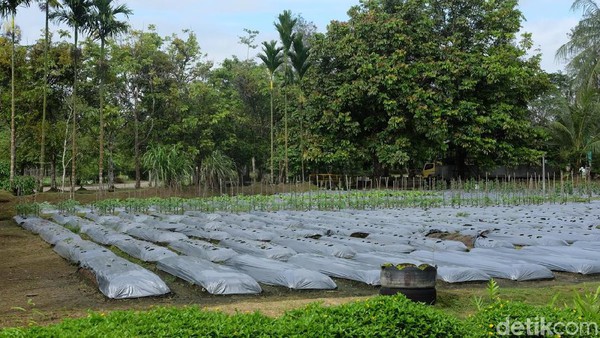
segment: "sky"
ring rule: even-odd
[[[327,25],[331,20],[346,21],[348,8],[358,4],[359,0],[171,0],[135,0],[121,1],[117,3],[126,3],[133,11],[133,15],[128,19],[132,28],[141,30],[146,28],[151,24],[155,25],[158,33],[164,36],[176,33],[183,37],[182,29],[189,29],[195,32],[203,53],[207,54],[207,59],[217,64],[224,59],[235,55],[244,60],[248,52],[247,47],[239,43],[239,37],[245,35],[243,29],[259,30],[256,43],[278,38],[273,24],[279,13],[287,9],[314,23],[320,32],[325,32]],[[555,51],[568,40],[568,33],[577,23],[581,16],[581,12],[572,12],[570,8],[573,0],[520,0],[519,7],[525,18],[522,30],[533,34],[534,48],[542,52],[542,68],[549,72],[564,70],[564,63],[555,60]],[[44,14],[35,5],[30,8],[21,8],[15,22],[21,27],[22,35],[21,44],[31,44],[41,37],[44,24]],[[249,52],[251,57],[259,52],[260,48]],[[56,31],[54,24],[51,29]]]

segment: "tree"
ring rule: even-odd
[[[55,8],[59,6],[58,0],[39,0],[39,8],[44,12],[45,16],[44,43],[44,79],[43,94],[41,131],[40,154],[39,166],[40,168],[39,187],[39,191],[43,191],[43,183],[45,171],[45,157],[46,153],[45,149],[46,137],[46,120],[47,106],[48,84],[48,51],[50,42],[49,33],[49,29],[50,7]]]
[[[548,131],[550,136],[549,145],[562,166],[569,165],[573,165],[578,168],[587,162],[586,159],[590,154],[595,155],[600,154],[600,122],[598,118],[600,115],[600,97],[595,89],[586,89],[579,92],[575,101],[569,104],[568,108],[559,113],[553,121],[548,125]]]
[[[285,9],[278,17],[278,22],[274,23],[279,34],[283,47],[284,75],[284,115],[285,161],[285,170],[284,181],[287,182],[289,175],[288,140],[289,142],[288,125],[287,91],[286,87],[289,81],[289,74],[290,70],[288,67],[290,50],[295,37],[294,28],[297,22],[297,19],[292,17],[291,11]]]
[[[16,137],[15,116],[16,114],[15,109],[15,59],[16,32],[15,21],[18,6],[29,6],[31,1],[29,0],[2,0],[0,3],[0,17],[6,18],[10,17],[11,27],[10,34],[12,46],[11,53],[11,130],[10,155],[10,170],[9,183],[12,189],[14,183],[16,156]]]
[[[293,50],[290,54],[290,59],[299,83],[301,83],[311,64],[309,60],[310,52],[310,48],[304,44],[304,38],[302,34],[296,34],[293,43]],[[303,108],[305,97],[300,86],[299,112],[300,126],[300,147],[301,169],[302,182],[306,181],[304,176],[305,172],[304,155],[305,151],[304,147]]]
[[[575,0],[570,8],[574,11],[582,9],[583,16],[579,23],[572,29],[569,35],[569,41],[560,47],[556,54],[556,58],[564,60],[569,60],[568,67],[568,71],[574,75],[579,86],[585,86],[590,85],[596,88],[599,87],[598,82],[600,79],[600,61],[597,56],[600,51],[600,9],[596,1],[590,0]]]
[[[251,30],[247,28],[242,29],[248,35],[246,36],[239,36],[239,43],[247,46],[247,50],[246,61],[250,60],[249,59],[249,54],[251,49],[254,49],[258,47],[258,45],[254,44],[256,37],[259,33],[259,31],[257,30]]]
[[[103,187],[104,140],[104,89],[106,73],[106,57],[105,48],[107,39],[114,37],[127,31],[128,27],[127,23],[122,21],[118,21],[117,17],[121,15],[128,17],[133,12],[124,4],[114,6],[113,0],[93,0],[90,16],[90,32],[93,39],[100,40],[100,59],[98,65],[99,73],[99,114],[100,118],[99,145],[99,176],[99,186],[102,191]],[[109,191],[114,190],[114,180],[109,181]],[[113,174],[108,176],[112,178]]]
[[[270,131],[271,129],[270,137],[271,141],[270,160],[270,168],[271,182],[273,182],[274,176],[274,166],[273,162],[274,158],[274,112],[273,103],[274,75],[276,71],[281,65],[283,63],[282,54],[282,48],[277,46],[277,42],[273,40],[269,42],[263,42],[263,53],[258,56],[263,62],[269,72],[270,86]]]
[[[527,103],[547,86],[547,78],[539,66],[539,56],[526,57],[531,41],[527,35],[519,44],[515,36],[520,30],[521,13],[517,9],[517,1],[450,0],[367,0],[349,10],[349,22],[331,22],[325,36],[316,36],[311,51],[314,62],[307,80],[310,132],[307,157],[330,168],[342,169],[350,164],[371,168],[376,175],[407,166],[416,166],[435,157],[452,157],[464,173],[468,162],[482,166],[533,161],[540,153],[530,147],[532,136]]]
[[[151,134],[156,116],[155,108],[160,95],[158,92],[162,82],[167,76],[170,69],[166,53],[161,48],[165,40],[157,34],[152,25],[148,31],[131,31],[124,44],[115,48],[111,48],[116,75],[117,97],[123,109],[127,128],[124,133],[129,135],[133,127],[133,140],[127,136],[128,144],[133,151],[135,179],[135,188],[139,189],[141,185],[141,150],[142,146]]]
[[[63,0],[63,6],[51,14],[52,19],[66,24],[72,28],[74,33],[73,54],[73,85],[71,99],[72,97],[72,145],[71,176],[71,196],[72,198],[75,190],[76,173],[77,141],[77,101],[78,64],[79,60],[78,38],[79,34],[89,30],[89,14],[92,3],[88,0]]]

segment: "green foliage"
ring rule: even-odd
[[[24,195],[28,195],[33,194],[37,186],[35,177],[29,176],[15,176],[12,188],[10,187],[10,183],[8,178],[0,179],[0,190],[12,191],[14,194],[19,196]]]
[[[530,42],[526,36],[520,45],[517,41],[521,18],[516,0],[491,2],[481,0],[437,1],[419,1],[367,0],[349,10],[349,22],[331,22],[326,34],[317,37],[312,45],[313,64],[307,80],[309,114],[307,118],[310,131],[308,157],[326,166],[333,162],[336,168],[344,168],[346,161],[361,161],[365,166],[372,165],[393,169],[422,162],[429,158],[448,154],[464,165],[468,161],[479,164],[528,162],[540,155],[531,146],[535,135],[528,120],[528,100],[537,96],[547,86],[547,79],[539,65],[539,57],[525,58]],[[347,153],[339,153],[340,148],[347,149]],[[475,35],[473,27],[479,27]]]
[[[232,159],[217,150],[202,160],[202,164],[200,168],[200,180],[210,187],[218,187],[224,184],[228,181],[237,181],[238,176],[235,164]]]
[[[173,187],[182,185],[185,181],[193,173],[193,163],[192,156],[184,150],[181,145],[157,145],[150,145],[142,158],[143,165],[150,170],[154,178],[165,183],[165,185]]]
[[[501,300],[497,300],[482,309],[476,314],[468,319],[465,324],[468,327],[472,337],[480,337],[503,336],[507,337],[526,336],[540,336],[557,337],[559,336],[548,332],[544,335],[525,334],[517,335],[510,334],[502,335],[507,326],[516,325],[516,331],[527,332],[520,330],[519,322],[525,326],[530,322],[530,333],[535,333],[535,324],[538,323],[538,333],[541,328],[540,324],[542,320],[546,323],[561,323],[565,324],[570,323],[581,323],[587,320],[579,315],[573,310],[548,307],[538,307],[518,302],[514,302]],[[568,337],[594,337],[586,332]]]
[[[576,293],[573,303],[573,309],[576,310],[579,315],[600,324],[600,287],[598,287],[596,291],[592,293],[588,293],[583,295],[583,297],[581,293]]]
[[[15,207],[16,211],[17,214],[21,216],[39,216],[41,209],[41,205],[38,203],[22,203],[24,204],[19,204]]]
[[[362,302],[358,302],[335,307],[324,307],[318,304],[314,304],[302,309],[289,312],[278,320],[278,330],[275,336],[340,337],[462,337],[468,335],[458,320],[427,306],[409,301],[402,294],[389,297],[377,297]]]
[[[8,329],[0,332],[0,336],[29,336],[33,337],[60,336],[72,336],[87,337],[91,336],[118,337],[150,336],[159,337],[186,337],[190,336],[211,337],[442,337],[465,337],[467,333],[459,321],[430,307],[408,301],[403,295],[390,297],[377,297],[366,301],[331,307],[314,304],[303,309],[292,311],[278,319],[272,319],[260,314],[238,314],[231,316],[216,312],[202,311],[198,307],[172,308],[162,308],[146,312],[118,311],[106,315],[102,313],[90,313],[87,318],[76,320],[67,320],[57,325],[46,327],[35,327],[28,329]]]

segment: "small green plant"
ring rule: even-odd
[[[487,285],[487,290],[488,296],[490,300],[498,300],[500,299],[499,294],[499,286],[495,280],[494,278],[490,279]]]
[[[459,212],[454,216],[459,217],[465,218],[470,216],[471,215],[467,212]]]
[[[487,301],[481,296],[473,296],[473,302],[478,311],[480,311],[486,307],[489,304],[495,301],[500,301],[499,292],[499,286],[493,278],[488,281],[486,289],[488,297]]]
[[[26,203],[20,204],[15,207],[16,211],[17,214],[21,216],[39,216],[40,214],[41,209],[40,204],[33,202],[35,203]]]
[[[573,301],[573,307],[582,317],[595,322],[600,322],[600,285],[595,292],[587,293],[582,296],[581,292],[576,294]]]
[[[21,312],[28,313],[28,315],[26,319],[26,324],[29,326],[33,326],[37,325],[36,319],[46,317],[46,314],[36,308],[36,304],[34,302],[32,298],[28,298],[27,303],[27,307],[23,307],[17,306],[11,307],[11,310],[13,310]]]

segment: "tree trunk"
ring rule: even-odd
[[[100,191],[103,191],[103,173],[104,151],[104,89],[104,62],[105,44],[103,39],[101,39],[100,50],[99,73],[100,77],[99,92],[99,122],[100,126],[99,135],[99,186]]]
[[[113,157],[112,155],[114,150],[113,147],[113,142],[109,142],[108,164],[109,165],[108,170],[108,191],[110,192],[114,192],[115,190],[114,169],[114,164]]]
[[[270,178],[270,184],[274,183],[274,111],[273,104],[274,106],[273,97],[273,74],[271,74],[270,89],[270,128],[270,143],[271,143],[270,172],[271,177]]]
[[[51,178],[50,191],[57,191],[56,171],[56,156],[54,155],[52,155],[51,166]]]
[[[135,189],[141,189],[141,176],[140,151],[139,128],[139,115],[137,103],[137,93],[135,98],[134,119],[134,152],[135,174]]]
[[[15,114],[15,18],[13,13],[11,23],[11,39],[12,43],[11,56],[11,133],[10,156],[10,166],[9,181],[10,189],[13,190],[14,188],[15,165],[16,163],[16,137]]]
[[[78,49],[77,45],[78,39],[78,27],[76,26],[74,30],[74,77],[72,99],[73,109],[72,134],[72,151],[71,168],[70,197],[74,198],[76,178],[76,161],[77,153],[76,140],[77,118],[77,101],[76,97],[77,93],[77,80],[78,58]]]
[[[45,29],[44,52],[44,75],[43,98],[42,116],[41,133],[40,156],[40,160],[39,191],[43,191],[43,182],[45,174],[44,170],[45,166],[45,138],[47,101],[48,71],[49,27],[49,7],[48,0],[45,0]]]

